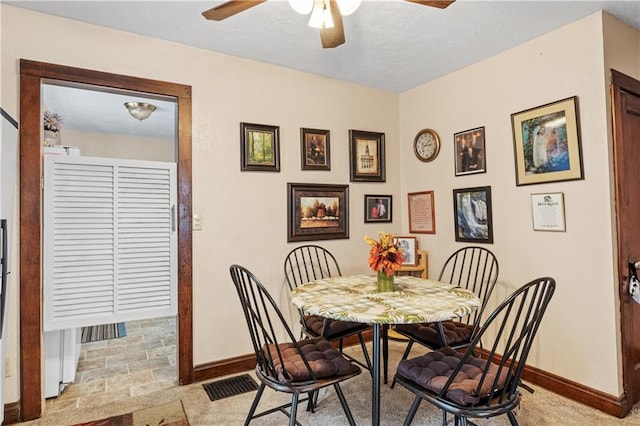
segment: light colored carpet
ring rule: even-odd
[[[211,402],[200,382],[191,385],[171,388],[105,405],[53,412],[46,412],[44,418],[28,423],[35,425],[69,425],[98,418],[129,412],[175,400],[181,398],[190,425],[242,425],[255,395],[251,392]],[[636,406],[631,414],[621,420],[548,391],[535,385],[535,394],[524,393],[524,400],[517,415],[520,425],[551,426],[583,425],[590,426],[615,425],[640,425],[640,407]],[[368,373],[363,371],[361,375],[343,384],[343,391],[358,425],[371,424],[371,379]],[[300,404],[298,419],[303,425],[331,426],[348,424],[334,390],[330,389],[321,396],[316,413],[305,412],[306,404]],[[413,394],[399,385],[393,390],[387,385],[381,385],[381,424],[386,426],[401,425],[413,400]],[[423,402],[412,425],[441,425],[441,415],[439,411]],[[278,394],[266,389],[259,410],[267,405],[274,406],[290,399],[288,395]],[[252,425],[280,425],[288,423],[286,417],[279,412],[252,421]],[[390,370],[392,375],[404,348],[404,343],[391,341],[390,346]],[[475,421],[480,425],[509,425],[506,415],[497,418]],[[348,349],[354,356],[358,356],[359,346]],[[412,351],[412,356],[420,354],[424,349],[417,348]]]

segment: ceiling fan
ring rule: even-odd
[[[306,14],[311,13],[309,26],[319,28],[323,48],[333,48],[345,43],[345,37],[342,16],[346,16],[354,12],[363,0],[289,0],[290,5],[297,13]],[[265,2],[267,0],[230,0],[203,12],[202,15],[209,20],[221,21],[232,16]],[[405,0],[410,2],[443,9],[451,4],[456,0],[435,0],[431,1],[415,0]]]

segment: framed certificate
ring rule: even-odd
[[[534,231],[545,231],[566,232],[564,205],[564,195],[561,193],[549,193],[531,194],[533,227]]]
[[[409,233],[416,233],[435,234],[435,222],[434,199],[434,191],[425,191],[419,192],[408,193]]]

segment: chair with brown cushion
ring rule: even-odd
[[[253,419],[279,410],[289,417],[289,425],[296,425],[297,405],[309,398],[298,399],[301,394],[312,395],[324,387],[333,386],[344,410],[350,425],[356,425],[343,394],[339,383],[356,376],[361,373],[361,369],[347,359],[325,339],[321,337],[297,341],[287,324],[280,310],[266,289],[252,273],[242,266],[232,265],[229,270],[238,294],[251,337],[256,358],[256,374],[261,383],[246,419],[245,426]],[[262,395],[266,387],[293,395],[290,403],[286,404],[255,414]],[[286,339],[281,341],[278,336],[284,333]]]
[[[475,326],[479,323],[484,308],[492,292],[498,277],[499,269],[498,261],[492,252],[485,248],[474,246],[470,246],[459,249],[447,259],[438,277],[438,281],[449,283],[473,292],[481,299],[481,307],[472,314],[458,319],[435,323],[413,324],[397,324],[393,329],[398,333],[408,338],[409,341],[401,359],[403,360],[407,358],[415,342],[434,350],[447,346],[457,349],[468,346]],[[396,386],[393,381],[391,387]]]
[[[443,426],[447,420],[447,412],[455,415],[455,425],[467,426],[467,418],[489,418],[506,413],[512,425],[518,424],[513,411],[520,403],[520,382],[529,352],[545,312],[554,292],[556,284],[553,278],[544,277],[531,281],[514,292],[491,313],[481,326],[475,329],[470,343],[464,352],[457,351],[447,346],[416,358],[403,360],[399,364],[396,375],[396,382],[417,395],[404,422],[405,426],[410,425],[422,400],[426,400],[443,410]],[[480,345],[482,338],[491,342],[484,350]]]
[[[284,271],[287,282],[291,290],[307,282],[333,277],[342,276],[337,260],[327,249],[316,245],[303,245],[290,251],[284,262]],[[328,319],[321,316],[307,314],[299,310],[303,334],[312,337],[322,337],[331,342],[339,341],[340,353],[343,349],[343,339],[353,335],[358,335],[364,358],[364,362],[345,354],[348,358],[371,371],[371,362],[362,333],[371,328],[370,325],[361,323]]]

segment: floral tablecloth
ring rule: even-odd
[[[395,292],[377,292],[376,276],[356,275],[319,280],[304,284],[291,292],[291,303],[305,312],[333,319],[375,324],[423,323],[443,321],[465,316],[475,311],[480,305],[480,299],[472,292],[441,282],[409,276],[395,276]]]

